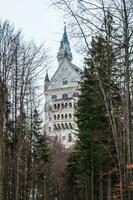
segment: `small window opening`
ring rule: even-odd
[[[58,129],[61,129],[60,124],[58,124]]]
[[[70,101],[69,106],[71,109],[72,107],[72,103]]]
[[[54,126],[54,130],[57,130],[57,127],[55,123]]]
[[[58,110],[60,108],[60,104],[58,104]]]
[[[66,129],[69,129],[68,125],[69,124],[65,123]]]
[[[52,98],[53,100],[58,98],[57,97],[56,95],[52,95]]]
[[[65,128],[65,127],[63,123],[61,125],[64,130]]]
[[[68,98],[68,94],[66,93],[65,93],[62,95],[63,99]]]
[[[61,115],[61,119],[64,119],[64,115],[62,113]]]
[[[72,135],[70,133],[68,136],[68,142],[71,142],[72,140]]]
[[[70,129],[72,129],[73,128],[71,123],[69,123]]]
[[[70,112],[69,114],[69,118],[71,119],[72,118],[72,114]]]
[[[61,107],[63,110],[64,106],[64,103],[61,103]]]
[[[68,83],[68,81],[65,77],[63,80],[63,85],[67,85]]]

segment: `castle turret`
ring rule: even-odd
[[[49,83],[49,76],[47,71],[46,73],[44,83],[44,91],[46,91],[48,87]]]
[[[57,57],[59,64],[62,63],[65,58],[70,62],[72,61],[72,55],[68,39],[66,29],[66,25],[64,28],[64,33],[61,41],[60,44],[59,53],[58,51]]]

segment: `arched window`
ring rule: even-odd
[[[54,104],[54,109],[56,109],[56,104]]]
[[[55,123],[54,126],[54,130],[57,130],[57,127]]]
[[[61,115],[61,119],[64,119],[64,115],[62,113]]]
[[[63,130],[64,128],[65,130],[65,127],[63,123],[61,125]]]
[[[72,103],[70,101],[69,106],[71,109],[72,107]]]
[[[72,135],[70,133],[68,136],[68,142],[71,142],[72,140]]]
[[[68,103],[65,103],[65,108],[69,107],[68,106]]]
[[[61,103],[61,107],[63,110],[64,106],[64,103]]]
[[[65,114],[65,119],[67,119],[67,114]]]
[[[70,130],[71,129],[73,128],[71,123],[69,123]]]
[[[68,125],[69,124],[65,123],[66,129],[69,129]]]
[[[58,121],[60,119],[60,115],[58,113],[57,117]]]
[[[72,114],[70,112],[69,114],[69,119],[73,118],[72,117]]]
[[[54,115],[54,120],[56,120],[56,115]]]
[[[58,104],[58,110],[60,108],[60,104]]]
[[[58,129],[62,129],[61,128],[60,124],[56,125],[58,126]]]
[[[68,83],[68,82],[67,78],[64,78],[63,81],[63,85],[67,85]]]

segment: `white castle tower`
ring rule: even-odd
[[[75,142],[76,138],[75,134],[76,126],[74,115],[75,111],[75,106],[78,99],[79,93],[79,85],[81,77],[81,73],[82,73],[81,69],[76,66],[71,62],[72,60],[72,55],[67,35],[66,28],[65,26],[64,31],[64,33],[61,41],[59,51],[57,55],[58,63],[58,68],[53,76],[50,81],[49,78],[48,73],[46,73],[45,80],[44,92],[45,96],[45,121],[44,126],[46,133],[50,135],[50,136],[54,135],[58,136],[58,137],[65,146],[67,148],[71,147]]]

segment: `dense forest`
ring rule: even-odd
[[[7,21],[0,23],[0,200],[133,200],[133,123],[132,119],[133,113],[133,106],[132,102],[133,96],[133,26],[133,2],[130,0],[95,0],[94,2],[87,0],[52,0],[53,5],[59,10],[63,10],[65,14],[69,29],[72,35],[78,42],[78,50],[85,55],[83,72],[80,87],[80,94],[78,102],[75,108],[75,117],[78,129],[76,145],[71,149],[65,149],[57,137],[48,137],[42,127],[43,126],[39,106],[39,95],[36,81],[39,77],[39,73],[45,69],[48,64],[48,57],[46,49],[43,45],[37,47],[33,42],[25,42],[21,32],[17,30]]]

